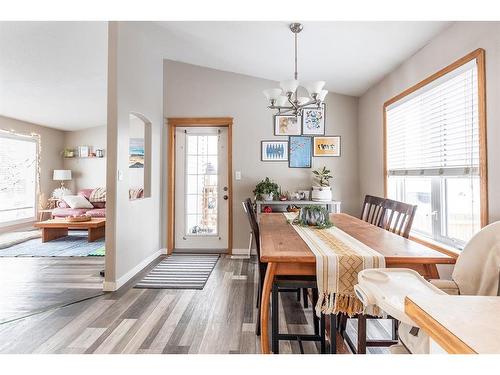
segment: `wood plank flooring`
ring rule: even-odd
[[[45,312],[14,322],[0,325],[0,353],[203,353],[260,353],[260,340],[254,333],[257,316],[255,305],[257,276],[255,259],[232,259],[228,256],[222,256],[203,290],[134,289],[126,286],[119,291],[65,307]],[[311,306],[304,310],[297,301],[295,293],[281,293],[281,332],[295,332],[308,333],[313,331]],[[282,341],[280,345],[280,353],[300,353],[298,343]],[[318,353],[318,345],[304,342],[305,353]],[[347,348],[339,338],[338,351],[346,354]],[[135,278],[140,280],[141,274]]]
[[[0,257],[0,323],[4,322],[64,304],[97,295],[102,293],[103,278],[98,274],[104,267],[104,257]]]

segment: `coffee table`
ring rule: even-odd
[[[35,223],[34,226],[42,229],[42,242],[48,242],[68,235],[68,229],[73,229],[88,230],[88,242],[92,242],[105,236],[105,226],[106,218],[93,218],[89,221],[81,222],[69,222],[64,219],[52,219]]]

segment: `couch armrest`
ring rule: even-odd
[[[460,294],[458,285],[452,280],[438,279],[433,279],[429,280],[429,282],[436,287],[440,289],[446,293],[452,295],[458,295]]]

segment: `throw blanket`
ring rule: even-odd
[[[385,268],[385,259],[382,255],[336,227],[325,229],[317,229],[313,227],[305,227],[291,224],[296,231],[307,244],[316,257],[316,270],[319,298],[316,307],[316,315],[327,314],[345,313],[350,316],[363,312],[363,303],[355,296],[354,287],[358,280],[358,274],[361,270],[369,268]],[[291,222],[296,217],[296,213],[285,213],[286,218]]]
[[[90,202],[106,202],[106,188],[95,188],[91,193],[89,199]]]

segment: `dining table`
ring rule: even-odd
[[[268,333],[270,293],[275,276],[309,276],[316,275],[316,260],[315,256],[308,246],[282,213],[260,214],[259,221],[261,250],[260,261],[267,264],[267,268],[261,295],[261,350],[263,354],[269,354],[270,350]],[[427,279],[439,279],[437,264],[455,264],[456,258],[427,247],[412,240],[408,239],[344,213],[330,214],[330,219],[334,226],[383,255],[387,268],[410,268],[418,272]]]

